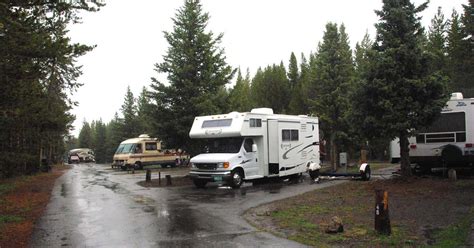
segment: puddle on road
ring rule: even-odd
[[[61,193],[60,195],[65,198],[66,197],[68,196],[68,192],[67,187],[65,183],[61,184]]]

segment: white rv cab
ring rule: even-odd
[[[450,99],[442,110],[441,115],[431,126],[423,130],[419,130],[417,136],[409,138],[409,150],[410,162],[416,165],[422,169],[430,169],[436,167],[444,167],[473,166],[474,162],[474,98],[463,98],[463,94],[458,92],[452,94]],[[391,156],[392,162],[398,162],[400,156],[399,141],[398,138],[391,142]]]
[[[312,117],[274,114],[271,108],[258,108],[246,113],[232,112],[228,114],[195,117],[189,136],[203,141],[202,153],[191,159],[192,168],[189,175],[197,187],[204,187],[207,182],[222,182],[230,184],[233,188],[238,188],[244,180],[250,180],[268,177],[279,177],[297,175],[305,172],[311,163],[319,163],[319,137],[318,118]]]

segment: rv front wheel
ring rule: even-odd
[[[243,174],[241,170],[239,169],[237,169],[232,171],[231,176],[230,186],[235,189],[236,188],[240,188],[243,182]]]
[[[193,181],[194,185],[198,188],[204,188],[206,186],[207,182],[206,180],[198,179],[194,179]]]

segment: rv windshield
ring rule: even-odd
[[[115,153],[116,154],[123,154],[130,153],[132,152],[135,145],[136,144],[120,144]]]
[[[204,152],[207,153],[238,153],[240,150],[243,141],[243,137],[236,137],[232,138],[222,138],[208,139],[205,141]]]

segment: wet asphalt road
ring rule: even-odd
[[[78,164],[57,180],[50,202],[45,213],[37,223],[30,243],[32,247],[58,247],[62,246],[81,247],[301,247],[300,244],[259,231],[247,223],[241,216],[247,209],[265,203],[285,198],[319,188],[335,185],[344,181],[331,181],[320,184],[310,184],[309,177],[297,184],[266,184],[255,186],[246,182],[241,189],[232,189],[225,187],[210,186],[205,189],[197,189],[192,186],[169,188],[143,188],[135,183],[144,179],[144,174],[127,174],[110,170],[107,166],[92,164]]]

